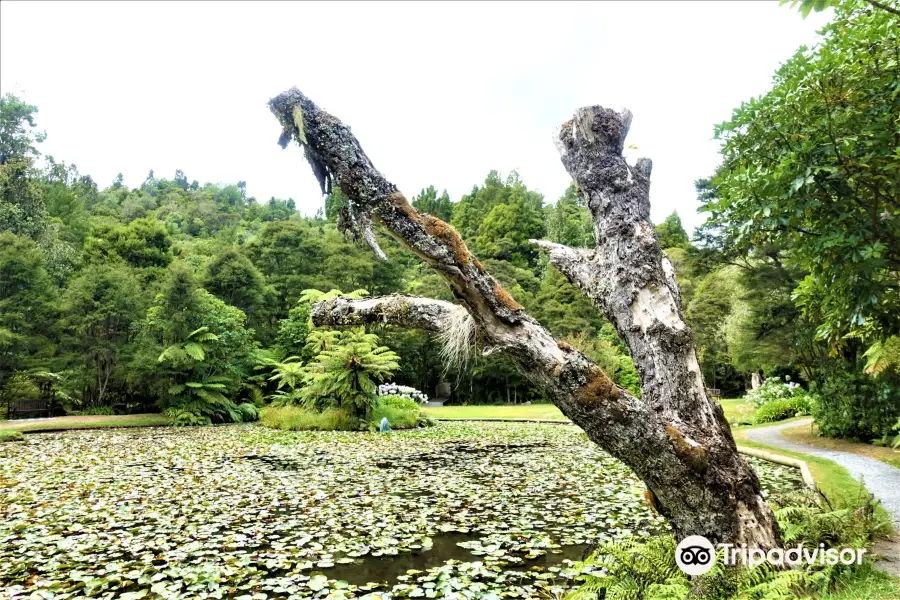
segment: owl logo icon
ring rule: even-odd
[[[705,574],[715,565],[716,553],[712,544],[706,537],[694,535],[686,537],[677,545],[675,555],[676,563],[681,570],[685,573],[692,576]]]

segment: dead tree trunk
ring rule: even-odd
[[[596,107],[583,109],[560,130],[559,143],[564,163],[588,200],[594,217],[597,251],[589,254],[554,244],[541,243],[562,272],[585,291],[613,322],[630,347],[642,380],[641,400],[618,388],[594,362],[564,342],[557,342],[547,330],[527,314],[473,256],[451,225],[412,208],[403,195],[374,167],[347,126],[312,102],[295,88],[270,100],[270,108],[284,128],[279,142],[285,147],[292,139],[300,143],[325,192],[335,181],[351,202],[345,220],[382,256],[370,226],[372,214],[390,233],[441,274],[462,306],[430,299],[396,296],[356,300],[338,299],[316,304],[311,312],[315,324],[339,326],[383,322],[441,332],[468,322],[488,349],[504,351],[533,382],[596,443],[629,466],[648,486],[678,536],[703,535],[715,542],[743,543],[764,549],[778,545],[778,531],[772,513],[760,495],[759,479],[739,455],[720,407],[706,397],[691,334],[682,317],[677,284],[650,225],[648,195],[650,162],[644,159],[631,168],[620,155],[631,116]]]

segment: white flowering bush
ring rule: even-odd
[[[790,382],[787,376],[783,382],[780,378],[775,377],[766,379],[760,387],[748,393],[745,399],[758,407],[752,419],[755,424],[773,422],[800,415],[809,414],[814,398],[797,383]]]
[[[807,393],[799,384],[790,381],[790,377],[786,376],[783,380],[777,377],[766,378],[760,387],[747,393],[745,400],[753,403],[758,407],[775,400],[787,400],[807,395]]]
[[[428,401],[428,396],[423,392],[415,388],[392,383],[386,383],[378,386],[376,393],[379,397],[392,396],[396,396],[410,399],[422,404]]]

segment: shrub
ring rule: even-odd
[[[790,381],[787,376],[784,381],[777,377],[771,377],[766,379],[760,387],[747,393],[745,397],[746,401],[761,406],[769,402],[780,400],[785,400],[810,395],[798,384]]]
[[[24,437],[22,433],[14,430],[10,430],[0,429],[0,443],[7,442],[24,441]]]
[[[81,416],[110,415],[115,415],[115,412],[112,407],[104,406],[95,406],[93,407],[89,407],[84,409],[70,412],[72,415]]]
[[[780,421],[786,419],[805,414],[809,414],[810,408],[809,398],[806,396],[799,396],[793,398],[772,400],[762,405],[751,417],[753,424],[759,424]]]
[[[381,396],[377,404],[378,407],[390,407],[410,411],[420,412],[421,410],[420,405],[414,400],[407,397],[397,395]]]
[[[832,437],[863,439],[867,441],[890,435],[900,413],[900,375],[891,369],[875,376],[852,370],[848,365],[833,364],[819,373],[816,400],[811,409],[821,434]]]
[[[167,416],[172,417],[172,426],[198,426],[211,424],[211,420],[209,417],[189,409],[177,408],[169,407],[162,412]]]
[[[411,399],[420,403],[424,403],[428,401],[428,396],[423,392],[413,387],[400,385],[392,383],[386,383],[378,386],[376,393],[379,397],[384,397],[391,396]]]
[[[377,383],[389,376],[398,368],[399,357],[387,347],[380,345],[378,336],[364,332],[364,328],[355,328],[335,336],[331,348],[322,350],[306,370],[305,386],[299,390],[299,396],[306,408],[319,411],[330,408],[339,408],[358,419],[369,418],[375,403]],[[312,332],[307,338],[314,338]]]
[[[271,428],[294,431],[351,431],[360,429],[360,421],[341,409],[329,409],[322,412],[313,411],[297,406],[284,406],[282,407],[268,407],[260,411],[260,422],[264,425]]]
[[[391,427],[395,429],[402,429],[432,425],[433,421],[422,411],[420,405],[413,399],[400,396],[384,396],[379,399],[372,416],[372,423],[376,425],[380,423],[381,419],[386,417]]]
[[[258,420],[259,416],[257,407],[253,404],[248,402],[238,404],[237,409],[241,416],[241,422],[249,422]]]

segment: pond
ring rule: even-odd
[[[631,535],[648,537],[668,530],[665,522],[642,502],[644,486],[625,466],[597,448],[575,426],[508,423],[444,423],[433,428],[384,434],[353,433],[281,432],[253,425],[69,432],[28,436],[27,442],[0,445],[0,597],[81,598],[329,598],[542,597],[563,592],[574,584],[572,562],[580,559],[589,542]],[[779,494],[803,486],[796,470],[754,462],[769,494]]]

